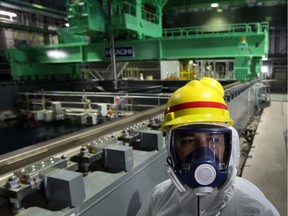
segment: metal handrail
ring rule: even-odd
[[[163,37],[184,36],[196,35],[197,36],[207,34],[221,34],[225,33],[250,32],[255,32],[257,33],[264,32],[268,31],[269,27],[269,26],[268,22],[264,22],[258,23],[254,22],[256,23],[250,23],[230,24],[210,25],[192,27],[174,28],[163,29]]]

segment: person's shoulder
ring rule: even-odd
[[[227,206],[226,210],[233,211],[233,214],[236,215],[250,214],[251,215],[279,215],[279,214],[275,208],[265,196],[259,188],[251,182],[243,178],[237,177],[236,176],[235,183],[235,188],[234,193]]]
[[[154,191],[153,189],[153,194],[151,195],[155,196],[159,196],[163,195],[168,192],[171,191],[173,191],[175,188],[173,184],[170,179],[168,179],[164,181],[155,186]]]
[[[241,194],[250,197],[251,199],[255,198],[253,199],[261,200],[261,198],[265,200],[267,200],[265,196],[261,190],[254,184],[250,181],[246,179],[240,177],[236,177],[235,182],[236,194],[240,195]]]
[[[170,179],[167,180],[162,182],[155,186],[148,196],[147,197],[138,214],[137,213],[138,216],[143,215],[158,215],[163,211],[163,207],[165,210],[166,208],[167,203],[172,200],[172,203],[175,203],[175,198],[178,198],[177,193],[178,193],[177,189],[173,184]],[[160,214],[163,215],[167,215],[165,214]],[[171,204],[167,205],[170,206],[170,205]]]

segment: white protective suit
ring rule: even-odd
[[[198,216],[198,204],[200,207],[200,215],[205,216],[278,216],[279,214],[275,208],[258,188],[253,184],[247,180],[236,176],[239,161],[240,153],[239,139],[237,131],[232,127],[230,127],[233,136],[232,145],[232,158],[229,165],[231,168],[230,174],[224,185],[219,189],[215,188],[211,194],[201,196],[197,196],[193,190],[185,186],[187,192],[182,192],[178,190],[179,186],[175,186],[175,181],[167,180],[157,185],[149,195],[137,215],[138,216],[191,216]]]

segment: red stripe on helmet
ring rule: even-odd
[[[224,104],[216,102],[198,101],[194,102],[189,102],[176,105],[173,106],[166,109],[165,111],[165,115],[171,112],[179,111],[180,110],[190,108],[215,108],[228,110],[227,106]]]

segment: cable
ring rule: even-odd
[[[198,214],[196,215],[200,216],[200,195],[197,195],[197,208]]]

